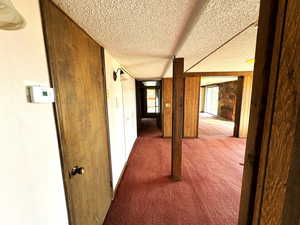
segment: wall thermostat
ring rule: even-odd
[[[55,99],[54,98],[54,92],[53,88],[42,86],[30,86],[28,87],[30,96],[30,101],[33,103],[53,103]]]

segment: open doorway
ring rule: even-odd
[[[230,77],[223,77],[201,77],[200,99],[199,120],[199,137],[230,137],[234,136],[235,127],[238,126],[238,117],[239,113],[240,109],[238,101],[239,101],[241,93],[240,92],[242,83],[237,79],[239,78],[234,76]]]
[[[138,136],[161,136],[161,81],[137,81],[136,84],[137,108]]]

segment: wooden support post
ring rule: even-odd
[[[299,22],[300,18],[300,0],[261,0],[260,13],[256,53],[249,129],[246,149],[240,212],[239,219],[239,225],[298,225],[300,221],[300,183],[299,174],[300,156],[299,152],[300,146],[300,94],[299,90],[300,82],[300,38],[299,34],[300,30]]]
[[[177,181],[181,180],[182,168],[182,144],[183,130],[184,108],[184,90],[185,82],[183,73],[184,73],[184,58],[175,58],[173,62],[173,99],[172,122],[172,178]]]
[[[237,94],[236,100],[235,117],[234,131],[233,136],[235,137],[239,137],[240,130],[241,116],[242,105],[243,93],[243,88],[244,78],[243,76],[239,76],[238,79],[238,89],[236,94]]]

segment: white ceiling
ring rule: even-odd
[[[231,76],[233,77],[229,76],[203,76],[205,77],[201,77],[201,86],[204,86],[214,84],[222,83],[232,81],[238,80],[238,77],[236,76]]]
[[[191,72],[203,72],[226,71],[253,71],[254,67],[254,63],[250,63],[246,62],[251,59],[254,59],[256,46],[257,28],[252,26],[217,51],[206,58],[194,67],[189,70]]]
[[[258,19],[259,0],[145,0],[52,0],[92,37],[100,44],[107,49],[121,65],[135,77],[141,79],[149,79],[172,75],[171,60],[173,55],[185,58],[185,69],[189,68],[201,59],[227,41],[246,27]],[[239,46],[233,49],[223,47],[217,52],[224,51],[217,57],[219,66],[214,69],[216,53],[210,56],[201,64],[206,66],[202,68],[198,67],[192,70],[207,68],[217,71],[217,69],[221,71],[227,68],[240,68],[233,65],[245,62],[249,57],[254,59],[254,49],[256,36],[252,34],[247,35],[248,41],[239,41],[233,45],[240,45],[241,55],[237,56]],[[221,59],[227,55],[234,60],[225,61]]]

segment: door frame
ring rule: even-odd
[[[224,76],[231,76],[238,77],[238,80],[236,80],[238,83],[238,89],[236,99],[235,116],[233,133],[233,137],[235,137],[239,138],[240,136],[240,126],[241,122],[242,106],[243,100],[244,80],[245,76],[253,76],[253,72],[247,71],[242,71],[238,72],[207,72],[193,73],[189,75],[191,73],[186,73],[186,77],[200,77],[200,81],[202,76],[223,76],[220,74],[224,73]],[[205,88],[205,92],[204,97],[205,95],[204,107],[205,109],[206,95],[206,88],[208,87],[219,86],[216,84],[213,84],[209,85],[199,87],[201,88]],[[198,107],[199,113],[198,112],[198,117],[199,119],[199,114],[201,111],[200,107]],[[198,118],[198,128],[200,122]],[[201,97],[200,94],[200,89],[199,92],[199,98]]]

